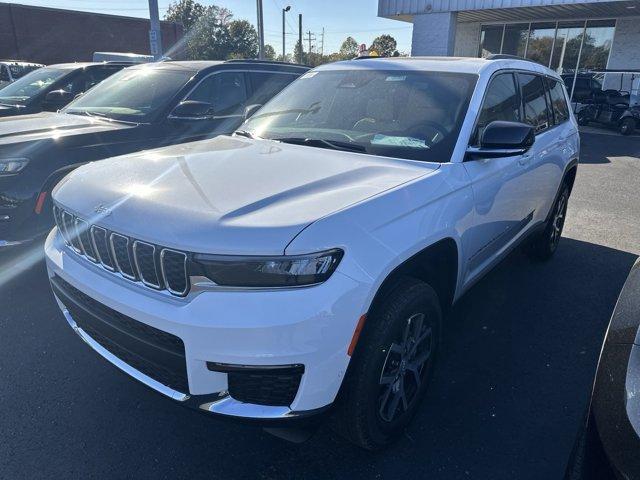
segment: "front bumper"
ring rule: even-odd
[[[178,337],[183,343],[189,391],[180,391],[163,384],[135,368],[105,348],[76,324],[62,298],[57,299],[69,323],[87,344],[116,367],[158,392],[182,403],[212,413],[238,418],[272,420],[300,418],[321,411],[334,401],[350,360],[347,351],[367,293],[366,286],[336,271],[326,283],[314,287],[288,290],[203,291],[187,298],[175,298],[155,292],[105,271],[76,254],[63,244],[54,227],[44,247],[50,279],[58,277],[101,304],[146,325]],[[253,366],[304,365],[304,371],[293,401],[288,406],[262,405],[238,401],[228,394],[228,373],[208,370],[207,362],[228,365]]]

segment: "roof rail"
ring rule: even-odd
[[[485,58],[488,60],[520,60],[535,63],[533,60],[522,57],[516,55],[502,54],[491,54]]]
[[[310,67],[304,64],[287,62],[272,60],[250,59],[229,59],[224,62],[232,63],[236,62],[245,63],[271,64],[293,66],[306,67]]]

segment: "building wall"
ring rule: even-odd
[[[131,52],[145,54],[150,54],[148,34],[150,27],[149,20],[138,18],[99,14],[67,10],[0,3],[0,58],[7,58],[24,60],[47,64],[81,61],[91,61],[94,51]],[[170,22],[161,22],[161,31],[164,51],[167,52],[182,36],[182,25]],[[180,56],[172,54],[173,59]]]
[[[471,57],[477,57],[479,50],[479,44],[481,24],[479,23],[458,23],[456,31],[454,52],[454,56]]]
[[[412,51],[412,56],[453,56],[457,22],[457,13],[446,13],[437,13],[420,15],[416,15],[413,20]]]
[[[608,69],[640,69],[640,17],[631,17],[629,18],[619,18],[616,23],[616,29],[615,33],[608,65]]]

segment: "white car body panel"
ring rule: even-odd
[[[334,401],[349,363],[348,348],[361,315],[366,314],[380,286],[392,271],[415,254],[440,241],[454,242],[458,255],[455,301],[524,237],[546,220],[565,172],[578,155],[579,143],[575,118],[538,135],[528,158],[509,157],[465,162],[465,155],[490,77],[499,70],[521,69],[559,78],[550,69],[520,60],[440,59],[362,60],[321,66],[317,70],[374,68],[427,70],[474,73],[480,76],[452,156],[438,164],[234,137],[225,137],[120,157],[85,166],[70,174],[54,191],[54,200],[72,213],[113,231],[152,243],[189,252],[240,255],[297,255],[339,248],[345,253],[335,273],[325,283],[309,287],[272,290],[216,289],[194,292],[183,298],[173,298],[127,280],[88,262],[64,245],[56,228],[51,232],[45,247],[49,277],[59,276],[99,302],[137,320],[182,338],[185,346],[190,395],[207,395],[227,389],[226,374],[207,370],[206,361],[244,365],[304,364],[306,368],[296,399],[290,406],[290,412],[319,409]],[[282,412],[248,404],[233,404],[233,415],[271,417]],[[486,246],[497,236],[502,239],[486,254]]]

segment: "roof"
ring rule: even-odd
[[[67,63],[53,64],[46,66],[58,69],[69,69],[69,70],[81,68],[85,68],[90,66],[109,65],[121,65],[125,66],[134,65],[138,65],[131,62],[126,62],[114,61],[112,62],[79,62]]]
[[[556,72],[542,65],[529,60],[517,58],[504,58],[490,59],[470,57],[373,57],[371,58],[363,58],[326,64],[315,69],[318,70],[364,69],[409,70],[417,70],[480,74],[486,71],[493,71],[508,68],[530,70],[559,78]]]
[[[181,68],[195,71],[199,71],[216,66],[228,64],[244,64],[285,67],[294,68],[300,68],[308,71],[310,67],[302,65],[284,62],[265,61],[261,60],[245,59],[247,60],[210,61],[206,60],[180,61],[172,61],[174,60],[151,63],[136,64],[133,68]]]

